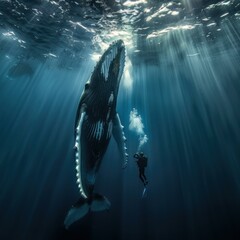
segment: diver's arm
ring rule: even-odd
[[[139,159],[139,157],[138,153],[135,153],[133,157]]]

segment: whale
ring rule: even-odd
[[[69,228],[72,224],[81,219],[91,211],[94,212],[106,210],[110,209],[110,202],[106,197],[94,192],[94,188],[97,174],[99,170],[101,163],[109,144],[111,137],[114,138],[118,146],[120,158],[122,162],[122,168],[126,168],[128,161],[128,157],[126,145],[126,140],[120,118],[116,110],[118,92],[121,79],[124,69],[126,52],[124,42],[120,39],[111,44],[101,57],[96,66],[90,78],[86,83],[78,105],[75,123],[75,147],[74,145],[77,185],[79,190],[80,196],[78,200],[70,209],[67,214],[64,222],[65,228]]]

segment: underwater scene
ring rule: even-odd
[[[0,0],[0,240],[198,240],[240,240],[240,0],[234,0],[31,0]]]

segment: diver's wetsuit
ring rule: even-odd
[[[143,153],[138,154],[139,153],[134,154],[134,158],[138,159],[137,160],[137,162],[139,169],[139,177],[143,183],[145,187],[148,183],[147,178],[146,179],[145,172],[145,167],[147,166],[147,162],[148,158],[146,156],[145,157]]]

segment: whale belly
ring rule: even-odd
[[[76,151],[75,155],[76,157],[76,161],[77,181],[80,193],[82,197],[87,198],[92,194],[95,182],[96,174],[99,168],[103,157],[105,153],[110,140],[112,129],[112,123],[108,124],[104,122],[99,121],[95,122],[90,122],[87,117],[86,113],[82,113],[79,121],[76,127],[76,132],[75,141]]]

